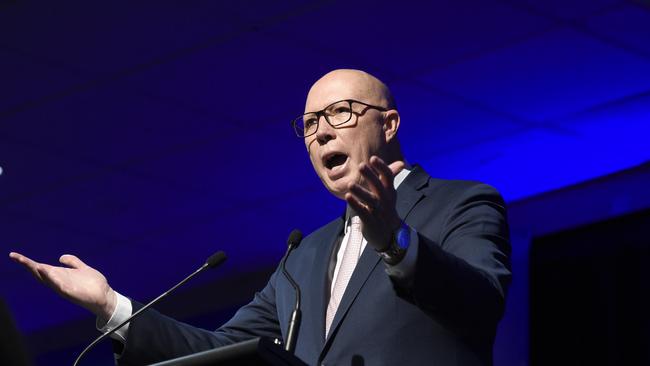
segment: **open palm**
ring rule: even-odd
[[[19,253],[13,252],[9,254],[12,259],[26,268],[40,281],[68,300],[85,308],[101,318],[108,319],[112,313],[115,306],[116,296],[102,273],[87,265],[74,255],[62,255],[59,260],[64,266],[54,266],[37,262]]]

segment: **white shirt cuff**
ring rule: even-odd
[[[116,292],[115,291],[117,299],[115,310],[109,319],[106,323],[98,317],[96,321],[96,329],[104,334],[114,328],[132,315],[132,305],[129,299]],[[122,327],[109,336],[109,337],[126,345],[126,339],[129,327],[129,322]]]

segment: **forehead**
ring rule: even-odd
[[[352,99],[370,103],[374,102],[373,89],[361,80],[354,78],[336,77],[323,80],[323,78],[313,85],[308,94],[305,106],[305,112],[308,112],[320,110],[337,101],[348,99]]]

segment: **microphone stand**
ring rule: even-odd
[[[73,366],[77,366],[82,357],[99,342],[109,336],[140,315],[141,313],[149,308],[168,295],[177,288],[184,284],[196,275],[206,269],[218,266],[226,260],[226,256],[224,252],[220,251],[211,256],[202,266],[177,284],[144,306],[118,325],[110,330],[104,333],[87,346],[76,359]]]

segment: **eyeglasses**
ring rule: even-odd
[[[326,121],[333,127],[339,126],[351,120],[354,113],[361,114],[363,112],[355,112],[352,107],[353,103],[363,105],[363,106],[381,111],[388,111],[389,109],[354,100],[348,99],[335,102],[331,104],[319,111],[306,113],[292,120],[292,125],[298,137],[307,137],[316,133],[319,125],[320,116],[324,116]]]

